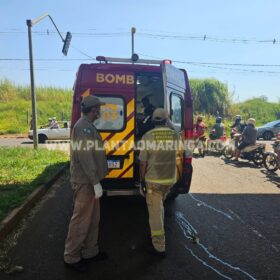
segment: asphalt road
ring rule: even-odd
[[[9,146],[7,147],[20,146],[33,147],[33,141],[27,138],[8,138],[0,137],[0,146]]]
[[[6,137],[0,136],[0,147],[3,146],[12,147],[16,147],[16,146],[33,148],[33,141],[28,138],[20,137],[15,138],[17,137],[10,138],[12,137]],[[65,149],[68,147],[66,142],[69,142],[66,140],[62,141],[58,140],[53,140],[55,141],[49,142],[52,144],[39,144],[38,143],[39,147],[44,147],[53,149],[54,143],[56,143],[57,144],[56,148]],[[266,149],[267,151],[271,151],[272,150],[272,146],[270,146],[274,143],[275,139],[270,141],[266,141],[260,140],[256,142],[261,143],[267,144],[266,145]]]
[[[6,147],[20,147],[33,148],[33,141],[27,138],[21,138],[23,137],[17,138],[8,138],[0,137],[0,148],[1,146]],[[56,149],[57,150],[61,150],[69,152],[70,147],[69,144],[69,140],[53,140],[46,144],[39,144],[37,145],[41,148],[46,148],[52,150]]]
[[[68,179],[62,181],[52,188],[47,198],[38,208],[37,212],[28,219],[15,247],[8,253],[14,264],[24,266],[24,272],[7,276],[0,271],[0,279],[49,279],[53,280],[66,279],[170,279],[279,279],[280,249],[280,195],[280,173],[268,174],[263,168],[259,169],[246,162],[235,164],[214,156],[193,159],[194,173],[190,194],[178,197],[175,202],[167,204],[165,221],[167,244],[167,257],[162,260],[150,255],[148,249],[150,245],[148,221],[146,206],[143,197],[111,197],[102,199],[100,234],[100,249],[107,251],[110,257],[106,262],[92,264],[89,271],[82,275],[76,272],[70,271],[63,266],[63,256],[64,242],[72,209],[72,193]],[[194,236],[198,242],[193,242]]]

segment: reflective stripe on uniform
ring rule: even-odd
[[[151,230],[151,233],[152,237],[159,236],[165,235],[164,234],[164,230]]]
[[[176,178],[166,179],[155,179],[145,178],[146,183],[153,183],[163,185],[169,186],[175,184],[176,180]]]

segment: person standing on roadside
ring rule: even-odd
[[[163,203],[170,189],[176,181],[176,157],[180,141],[180,137],[178,133],[166,126],[166,124],[168,117],[167,112],[162,108],[157,108],[153,113],[153,122],[156,127],[143,135],[142,142],[145,148],[140,151],[140,166],[141,192],[146,198],[149,216],[149,220],[153,249],[152,253],[160,257],[165,257],[165,247],[164,214],[164,208]]]
[[[70,168],[71,182],[74,193],[74,208],[72,217],[70,221],[68,233],[65,244],[64,261],[66,267],[82,272],[87,269],[88,260],[99,261],[107,259],[108,255],[104,252],[99,251],[98,242],[98,237],[100,214],[99,198],[103,195],[103,190],[100,182],[108,173],[106,156],[104,151],[102,139],[93,122],[100,117],[100,106],[105,104],[96,97],[91,95],[83,98],[81,105],[82,117],[78,120],[73,129],[71,136],[71,163]]]
[[[198,115],[196,123],[194,125],[194,137],[195,143],[198,148],[199,154],[202,157],[204,157],[206,149],[206,131],[207,127],[203,121],[203,117]]]

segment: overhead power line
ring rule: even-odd
[[[221,43],[240,43],[244,44],[251,43],[266,43],[279,44],[280,42],[280,41],[275,39],[276,38],[270,39],[249,39],[229,38],[225,38],[215,37],[204,35],[198,35],[194,36],[186,35],[170,35],[162,34],[142,33],[138,33],[139,36],[155,39],[162,39],[183,40],[190,40],[203,41],[207,41]]]
[[[138,32],[137,36],[146,38],[155,39],[168,40],[166,39],[177,40],[186,40],[201,41],[205,41],[219,43],[233,43],[248,44],[252,43],[265,44],[280,44],[280,40],[275,38],[258,39],[250,38],[252,39],[246,38],[231,38],[214,36],[210,36],[206,34],[190,35],[182,33],[168,32],[157,33],[145,32]],[[131,32],[72,32],[73,36],[78,37],[82,37],[86,38],[91,37],[124,37],[131,36]],[[48,30],[43,31],[34,31],[33,34],[38,35],[45,36],[54,35],[56,31]],[[27,34],[22,31],[0,31],[0,35],[16,35]]]
[[[212,65],[219,65],[238,66],[253,66],[257,67],[264,66],[271,66],[273,65],[263,64],[237,64],[231,63],[225,64],[221,63],[217,63],[195,62],[186,61],[178,60],[171,60],[175,63],[185,64],[190,65],[202,67],[206,67],[216,69],[228,70],[238,72],[246,72],[257,73],[276,74],[280,74],[280,72],[279,71],[259,70],[245,69],[228,67],[214,66]],[[163,60],[164,58],[153,56],[142,54],[141,55],[143,56],[155,59],[158,59]],[[276,65],[274,64],[273,66],[279,67],[280,65]]]
[[[201,62],[189,61],[177,60],[173,60],[173,62],[195,66],[220,70],[225,70],[237,72],[243,72],[271,74],[280,74],[280,72],[278,71],[248,69],[232,68],[236,66],[243,67],[280,67],[280,64],[254,64],[234,63],[212,62]],[[78,58],[69,59],[53,58],[35,59],[35,61],[47,62],[54,61],[60,62],[81,61],[96,61],[96,59],[78,48],[72,45],[72,48],[79,52],[81,54],[87,57],[86,59]],[[25,58],[0,58],[0,61],[29,61],[29,59]],[[143,54],[139,53],[141,55],[145,57],[149,57],[150,58],[163,60],[164,58],[153,56]],[[42,68],[37,68],[37,70],[47,70],[51,68],[44,68],[40,67]],[[69,69],[63,69],[57,71],[72,71]],[[232,66],[230,67],[224,67],[226,66]],[[21,69],[24,70],[26,69]]]
[[[190,61],[172,60],[173,62],[180,63],[188,64],[205,65],[215,65],[220,66],[218,65],[225,66],[235,66],[254,67],[280,67],[280,64],[255,64],[235,63],[214,62],[204,62]],[[58,58],[54,58],[34,59],[34,61],[48,62],[49,61],[55,61],[59,62],[59,61],[63,62],[80,61],[95,61],[97,60],[93,57],[88,55],[82,51],[73,47],[75,49],[84,55],[88,57],[89,58],[75,58],[71,59],[67,58],[67,59]],[[0,61],[29,61],[29,59],[27,58],[0,58]],[[151,56],[143,55],[144,56],[152,58],[161,59],[163,60],[163,58]]]

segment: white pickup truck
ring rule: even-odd
[[[38,142],[40,143],[44,143],[48,140],[66,140],[70,139],[70,122],[64,122],[63,127],[61,128],[52,128],[46,127],[48,128],[43,128],[37,129],[38,137]],[[29,139],[33,140],[33,130],[29,130],[28,137]]]

